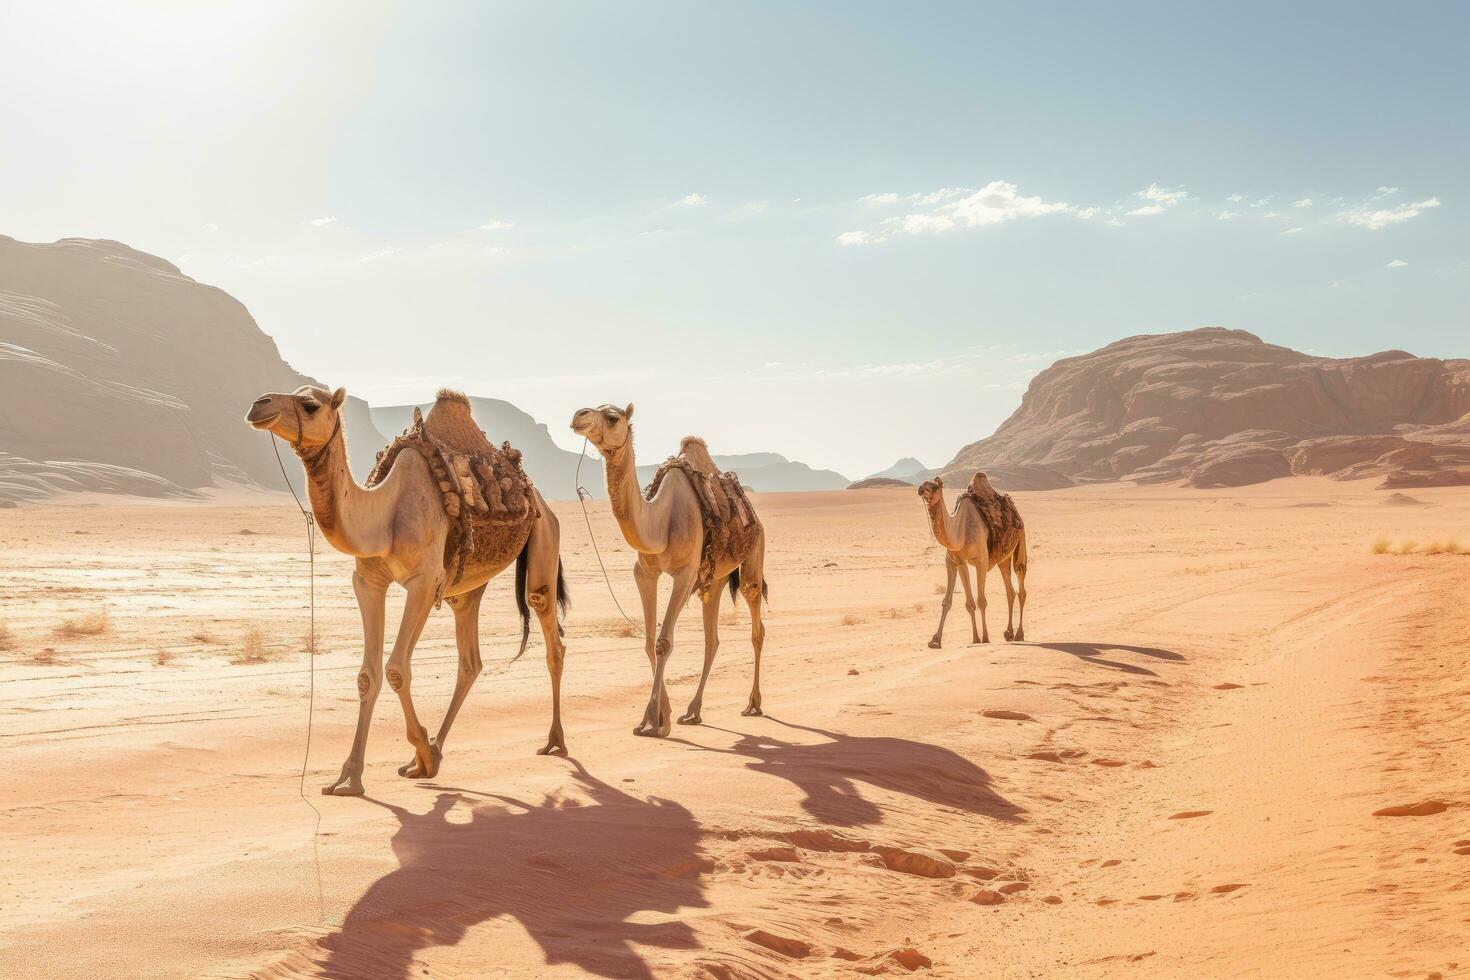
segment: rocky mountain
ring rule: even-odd
[[[191,496],[200,488],[232,484],[285,488],[267,437],[242,424],[243,413],[262,391],[293,389],[312,380],[291,368],[241,304],[221,290],[194,281],[169,262],[114,241],[66,239],[50,244],[31,244],[0,236],[0,499],[15,501],[75,490]],[[350,399],[346,413],[354,466],[365,473],[382,441],[362,400]]]
[[[1086,355],[1059,361],[1032,380],[1019,409],[988,438],[964,447],[941,472],[960,480],[980,468],[1005,489],[1044,489],[1076,483],[1127,479],[1142,482],[1180,481],[1195,487],[1238,486],[1293,474],[1319,474],[1341,479],[1379,478],[1383,487],[1470,484],[1470,360],[1424,358],[1396,350],[1346,360],[1318,357],[1270,344],[1245,331],[1205,328],[1180,333],[1129,337]]]
[[[866,478],[848,485],[847,490],[857,490],[900,487],[898,488],[911,488],[917,485],[906,480],[887,477],[876,476]]]
[[[167,261],[109,240],[66,239],[50,244],[23,243],[0,235],[0,504],[74,491],[96,491],[156,496],[198,497],[205,488],[233,485],[285,489],[268,437],[243,424],[243,415],[257,395],[319,382],[291,368],[242,304],[220,289],[197,282]],[[578,455],[557,446],[546,426],[506,401],[473,397],[474,415],[494,441],[508,440],[523,451],[529,473],[549,499],[572,499]],[[720,467],[738,471],[746,485],[766,491],[838,489],[847,478],[769,453],[714,457]],[[408,425],[413,406],[370,407],[350,395],[344,420],[353,471],[363,480],[388,438]],[[600,457],[590,452],[581,479],[594,496],[605,496]],[[281,446],[290,478],[300,490],[300,469]]]

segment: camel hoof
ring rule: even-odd
[[[689,713],[677,719],[679,723],[685,725],[702,725],[702,719],[701,714]]]
[[[1025,642],[1024,632],[1022,630],[1018,630],[1014,638],[1016,642]]]
[[[363,796],[365,792],[364,788],[360,781],[354,780],[340,780],[333,784],[321,787],[321,794],[325,796],[337,796],[348,797]]]
[[[652,727],[641,724],[632,731],[634,735],[640,737],[659,737],[658,730]]]
[[[402,777],[412,779],[431,779],[437,776],[442,760],[442,749],[431,740],[430,745],[430,761],[427,767],[422,764],[417,755],[410,763],[398,769],[398,774]]]
[[[1011,642],[1016,638],[1013,630],[1007,629],[1004,633],[1004,637],[1007,642]]]
[[[928,647],[932,649],[942,649],[942,642],[937,638],[929,640]]]
[[[553,755],[565,756],[569,753],[566,747],[562,742],[553,741],[537,751],[537,754],[542,756]]]
[[[763,716],[763,712],[760,706],[756,705],[751,705],[742,711],[742,716],[750,717]]]

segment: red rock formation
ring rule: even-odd
[[[1087,355],[1061,360],[1033,379],[1019,409],[990,437],[963,448],[941,472],[959,478],[983,468],[1005,489],[1038,489],[1037,468],[1059,481],[1092,482],[1126,479],[1213,487],[1245,485],[1295,473],[1324,474],[1343,479],[1378,477],[1386,487],[1470,484],[1470,361],[1421,358],[1396,350],[1348,360],[1316,357],[1264,342],[1245,331],[1205,328],[1180,333],[1127,338]],[[1013,483],[995,475],[1006,468],[1019,476]]]

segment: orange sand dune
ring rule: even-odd
[[[0,794],[0,952],[6,976],[672,977],[939,976],[1455,976],[1470,964],[1470,753],[1466,637],[1470,635],[1470,556],[1420,553],[1470,527],[1470,496],[1459,490],[1416,490],[1396,507],[1365,486],[1298,477],[1225,493],[1115,485],[1018,496],[1031,540],[1027,643],[970,647],[959,610],[941,651],[929,651],[943,567],[912,489],[762,497],[771,590],[763,718],[740,717],[749,677],[748,619],[728,609],[701,726],[659,742],[631,736],[646,694],[647,660],[612,608],[575,505],[560,505],[573,598],[565,692],[569,760],[535,757],[549,715],[545,668],[534,654],[501,671],[519,636],[506,580],[492,585],[484,611],[486,669],[456,726],[437,782],[402,781],[394,772],[410,755],[395,698],[379,700],[363,800],[315,797],[341,764],[355,716],[360,636],[344,557],[319,556],[317,713],[306,788],[323,822],[296,795],[307,707],[305,564],[300,516],[282,504],[47,507],[0,511],[0,737],[8,774]],[[414,660],[420,713],[436,722],[453,686],[451,617],[438,613]],[[681,711],[699,670],[698,614],[688,611],[677,640],[670,697]],[[625,547],[599,504],[593,521],[625,607],[635,602]],[[1003,629],[1004,595],[991,580],[991,634]]]

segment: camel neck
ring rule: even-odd
[[[313,455],[301,456],[306,475],[307,489],[316,523],[329,543],[338,550],[351,555],[364,556],[369,551],[365,537],[356,533],[352,525],[352,515],[362,513],[362,508],[354,505],[368,492],[357,484],[350,471],[344,435],[339,426],[329,442]]]
[[[950,526],[953,519],[945,512],[943,493],[936,493],[935,499],[927,504],[929,517],[933,534],[937,542],[948,550],[956,550],[958,538],[957,529]]]
[[[630,546],[642,553],[653,553],[657,551],[644,528],[644,518],[647,508],[638,481],[631,428],[628,440],[623,446],[604,455],[607,488],[611,510]]]

